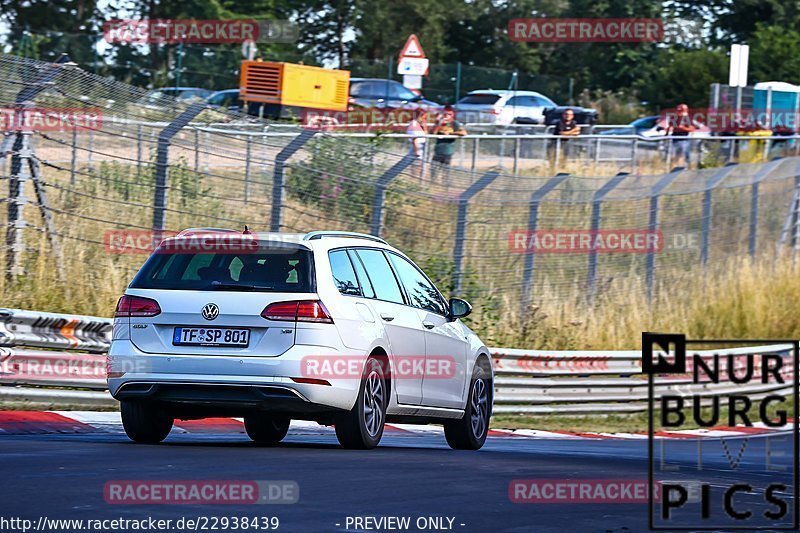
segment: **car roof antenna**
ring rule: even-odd
[[[253,233],[249,230],[247,225],[245,225],[244,228],[243,234],[246,235],[252,234]]]

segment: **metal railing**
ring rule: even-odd
[[[516,175],[563,169],[569,166],[589,166],[601,175],[603,166],[633,172],[645,170],[651,172],[668,171],[678,164],[690,168],[711,168],[734,162],[740,163],[763,162],[775,157],[800,156],[800,135],[710,135],[693,137],[653,136],[636,135],[628,125],[586,126],[580,136],[567,138],[552,134],[553,126],[519,125],[503,126],[480,124],[466,124],[468,134],[457,139],[451,166],[473,172],[494,168]],[[211,123],[190,122],[185,125],[194,137],[192,145],[184,147],[187,159],[196,162],[195,168],[212,169],[234,168],[241,163],[210,157],[210,135],[223,135],[244,140],[256,147],[271,141],[286,142],[299,136],[305,128],[296,124],[254,124],[234,121]],[[382,151],[397,155],[409,153],[411,139],[426,138],[423,161],[430,166],[436,140],[445,136],[432,135],[416,136],[404,134],[404,124],[396,124],[388,131],[347,131],[369,128],[380,129],[386,125],[354,125],[316,129],[327,137],[346,139],[354,142],[379,143]],[[88,141],[73,135],[70,144],[71,158],[54,159],[50,162],[92,167],[106,158],[94,154],[103,151],[103,143],[94,139],[94,131],[85,132]],[[106,121],[110,125],[137,129],[135,140],[138,154],[147,155],[148,147],[169,122],[137,121],[113,117]],[[608,134],[603,132],[628,129],[632,132],[623,134]],[[90,151],[80,146],[90,144]]]
[[[647,409],[647,380],[642,373],[642,359],[640,351],[551,351],[490,348],[495,376],[495,414],[589,414],[641,412]],[[108,348],[112,321],[104,318],[36,312],[14,309],[0,309],[0,341],[11,348],[0,348],[0,386],[0,399],[57,403],[88,403],[92,405],[116,405],[105,390],[105,355],[58,351],[34,351],[16,348],[21,346],[63,349]],[[791,392],[791,364],[784,364],[781,371],[786,383],[749,383],[745,385],[705,382],[693,383],[691,376],[675,376],[657,380],[655,387],[658,394],[680,394],[690,399],[696,396],[703,404],[715,395],[729,393],[733,389],[754,399],[768,395]],[[718,354],[744,358],[750,355],[776,354],[789,358],[792,353],[792,345],[772,345],[745,349],[713,350]],[[712,350],[696,352],[703,357],[710,357]],[[735,369],[744,365],[736,360]],[[98,391],[67,390],[71,388]],[[23,388],[34,385],[42,388]]]

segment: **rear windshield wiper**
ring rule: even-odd
[[[250,284],[246,284],[228,283],[216,281],[211,281],[211,288],[217,290],[232,290],[255,291],[271,291],[276,290],[272,287],[254,285]]]

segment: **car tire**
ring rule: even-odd
[[[291,420],[286,416],[259,414],[257,415],[249,415],[244,418],[244,425],[247,433],[251,440],[258,444],[270,446],[277,444],[284,439],[288,432]]]
[[[476,366],[471,382],[464,416],[457,420],[449,420],[444,423],[444,432],[448,444],[452,449],[467,450],[479,450],[484,444],[488,433],[489,423],[491,416],[491,400],[493,392],[493,385],[490,376],[481,368]]]
[[[335,422],[335,429],[338,441],[344,448],[353,449],[371,449],[377,446],[381,439],[383,433],[386,416],[386,410],[389,399],[388,388],[382,365],[378,359],[370,358],[366,363],[355,405],[350,411],[339,416]]]
[[[172,429],[174,419],[163,412],[156,404],[127,400],[121,400],[121,418],[124,431],[133,442],[144,444],[157,444],[164,440]]]

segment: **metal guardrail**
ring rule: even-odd
[[[87,316],[28,311],[16,309],[0,309],[0,346],[21,346],[77,350],[85,350],[91,352],[103,352],[107,350],[110,339],[111,325],[110,319]]]
[[[106,357],[99,353],[81,353],[61,350],[79,350],[106,351],[110,342],[112,320],[98,317],[44,313],[14,309],[0,309],[0,344],[16,348],[0,348],[0,386],[0,400],[114,406],[115,402],[105,391]],[[560,351],[490,348],[495,374],[495,413],[512,414],[591,414],[640,412],[647,409],[647,379],[642,373],[641,351]],[[746,386],[721,382],[717,384],[708,381],[695,384],[689,375],[658,379],[654,387],[659,395],[668,393],[699,397],[702,404],[707,404],[712,396],[736,391],[757,399],[772,394],[791,392],[792,364],[784,364],[781,371],[786,383],[750,383]],[[756,354],[754,377],[759,378],[758,356],[773,354],[791,357],[791,344],[696,352],[708,359],[714,353],[733,356],[735,371],[745,369],[746,356]],[[15,346],[50,348],[54,351],[19,349]]]

